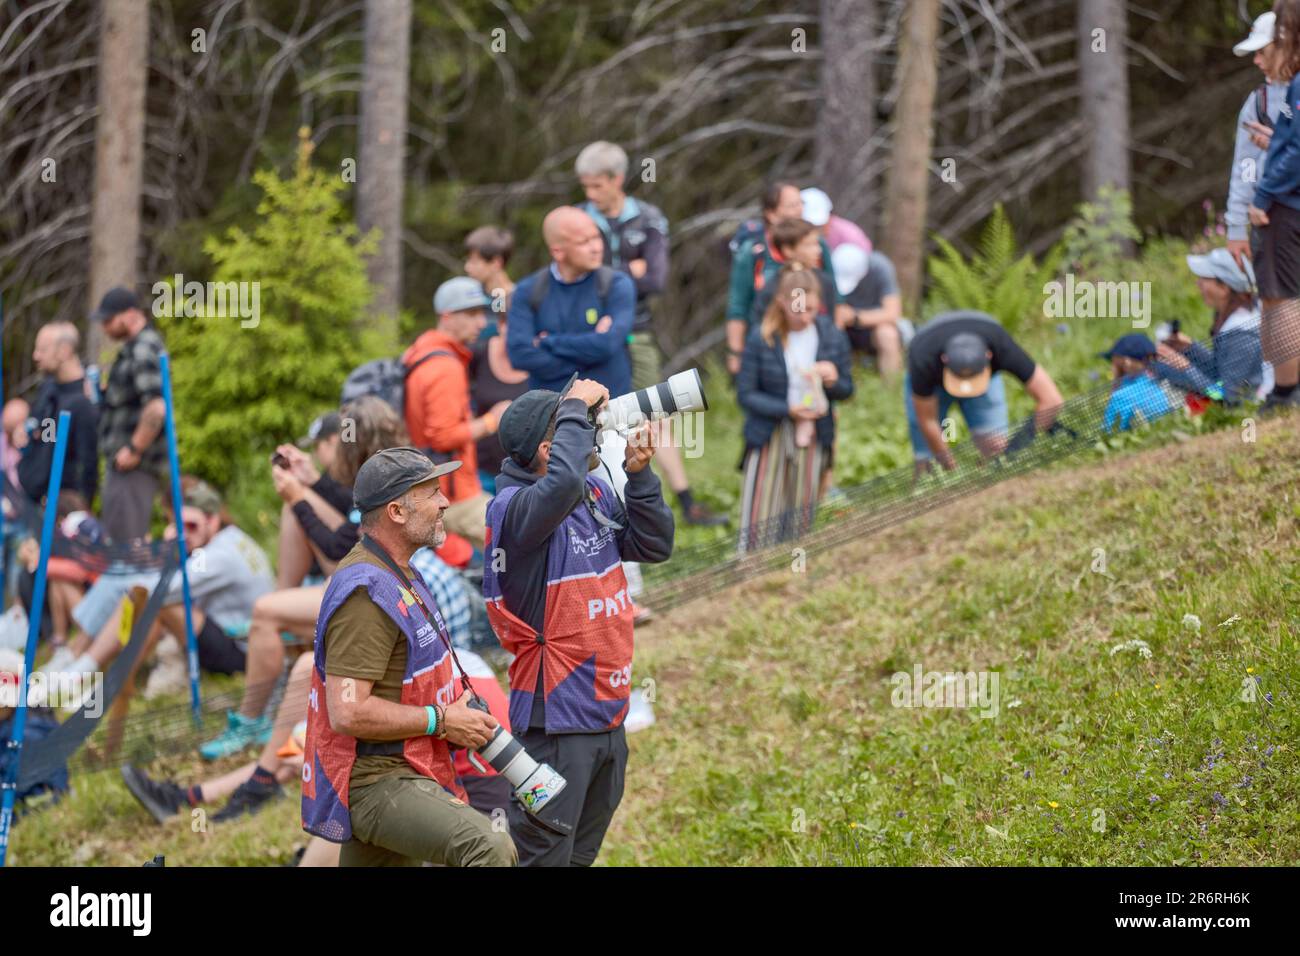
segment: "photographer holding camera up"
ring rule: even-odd
[[[675,524],[650,463],[654,453],[645,424],[629,435],[622,469],[627,477],[622,501],[594,471],[600,464],[594,419],[610,394],[599,382],[583,379],[561,392],[533,389],[514,401],[501,418],[499,436],[506,455],[487,514],[487,539],[483,589],[493,627],[502,646],[516,656],[509,667],[511,730],[530,756],[553,767],[568,784],[540,813],[530,814],[512,801],[509,821],[521,865],[592,865],[622,795],[628,750],[623,726],[631,696],[634,614],[622,561],[661,562],[670,558]]]

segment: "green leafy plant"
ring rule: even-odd
[[[972,309],[987,312],[1013,333],[1019,331],[1034,317],[1042,315],[1043,287],[1056,273],[1060,253],[1054,248],[1037,264],[1031,254],[1018,255],[1014,231],[1000,203],[995,208],[984,228],[975,255],[967,260],[951,242],[939,236],[933,236],[939,252],[929,258],[928,269],[931,285],[924,312],[928,315],[951,309]]]
[[[1142,237],[1132,218],[1132,202],[1127,191],[1108,186],[1102,186],[1095,201],[1080,204],[1066,229],[1061,243],[1063,259],[1075,272],[1086,276],[1114,272],[1117,265],[1130,258],[1129,248]]]
[[[214,283],[257,283],[260,312],[255,322],[228,315],[215,315],[206,301],[199,315],[172,315],[170,290],[159,298],[160,323],[172,355],[179,443],[183,467],[224,486],[234,478],[242,460],[266,455],[275,445],[301,433],[312,415],[337,404],[340,386],[349,371],[366,358],[395,351],[396,343],[374,341],[357,330],[371,293],[362,258],[373,250],[377,236],[360,237],[340,198],[343,183],[311,165],[311,143],[302,130],[295,173],[287,179],[265,170],[253,177],[264,194],[251,232],[237,226],[205,242],[205,250],[215,265]]]

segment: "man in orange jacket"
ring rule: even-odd
[[[458,459],[464,466],[448,475],[443,490],[451,503],[443,517],[445,529],[468,539],[481,549],[484,545],[485,513],[489,497],[479,483],[475,444],[479,439],[496,433],[499,418],[510,402],[503,401],[476,418],[471,409],[468,370],[471,354],[469,347],[486,326],[486,309],[491,303],[478,282],[463,275],[447,281],[437,289],[432,303],[438,315],[438,326],[423,333],[402,357],[409,371],[405,387],[405,419],[412,444],[423,450],[437,463]]]

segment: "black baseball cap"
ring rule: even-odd
[[[944,361],[943,388],[951,395],[958,398],[973,398],[984,394],[988,389],[992,373],[988,354],[989,344],[979,335],[969,332],[959,332],[949,338],[942,353]]]
[[[407,445],[382,450],[372,456],[360,467],[353,485],[354,505],[363,514],[398,498],[415,486],[449,473],[461,467],[462,462],[458,460],[436,465],[419,449]]]
[[[306,435],[300,438],[297,443],[301,447],[306,448],[341,432],[342,424],[341,415],[337,412],[327,412],[317,417],[310,425]]]
[[[513,400],[502,416],[499,424],[498,435],[503,450],[520,466],[526,468],[530,467],[536,455],[537,448],[544,439],[552,418],[577,376],[575,372],[562,391],[556,392],[544,389],[534,389]]]
[[[1149,337],[1140,333],[1130,333],[1118,338],[1107,352],[1099,353],[1099,357],[1109,360],[1116,356],[1125,357],[1145,361],[1156,354],[1156,347]]]
[[[121,313],[133,309],[144,311],[135,294],[125,287],[115,287],[107,292],[102,298],[96,310],[91,317],[92,321],[104,322]]]

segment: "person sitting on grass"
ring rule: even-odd
[[[311,499],[309,487],[321,487],[311,481],[314,470],[293,445],[280,446],[288,461],[288,467],[273,465],[272,472],[278,491],[292,510],[284,519],[311,530],[312,538],[331,571],[357,542],[360,516],[352,506],[352,484],[362,464],[378,451],[408,441],[403,419],[385,400],[367,395],[341,408],[341,420],[349,425],[349,440],[340,442],[328,472],[338,488],[346,491],[347,503],[338,498],[331,503]],[[266,740],[271,732],[271,715],[264,713],[274,687],[285,665],[287,647],[303,648],[311,644],[325,584],[280,589],[264,595],[255,603],[248,631],[248,653],[244,693],[238,710],[228,713],[228,727],[222,734],[200,746],[200,755],[207,760],[219,759]],[[309,520],[303,525],[307,501],[317,517],[333,515],[318,527]],[[285,561],[286,539],[297,547],[297,530],[286,536],[281,525],[281,561]],[[339,524],[331,530],[329,526],[335,519]]]
[[[1226,248],[1217,248],[1204,255],[1188,255],[1187,261],[1203,300],[1213,313],[1209,346],[1192,340],[1180,331],[1165,338],[1158,347],[1154,372],[1177,387],[1233,404],[1243,399],[1254,400],[1268,393],[1272,386],[1272,367],[1262,361],[1261,312],[1254,294],[1254,277],[1250,259],[1244,259],[1245,269],[1240,267]]]
[[[247,624],[256,600],[274,588],[268,559],[262,550],[245,532],[226,520],[220,495],[205,482],[191,479],[184,493],[181,519],[184,525],[193,622],[200,667],[209,673],[232,674],[245,670],[245,654],[234,638]],[[104,670],[123,648],[120,634],[123,599],[133,586],[155,587],[160,574],[152,572],[135,576],[102,574],[71,613],[83,634],[53,656],[44,669],[51,675],[80,675]],[[181,573],[175,573],[140,656],[144,660],[165,631],[183,641],[186,635]],[[176,536],[175,525],[169,525],[163,535],[171,540]]]
[[[1120,337],[1102,357],[1112,363],[1113,377],[1112,391],[1103,415],[1103,430],[1109,434],[1113,429],[1129,430],[1135,422],[1150,422],[1172,411],[1167,395],[1153,376],[1152,361],[1156,353],[1156,345],[1146,336],[1137,332]]]
[[[71,610],[82,598],[88,586],[98,575],[71,557],[52,555],[47,561],[47,588],[40,629],[40,639],[49,639],[54,651],[66,646],[72,622]],[[97,520],[91,515],[83,495],[75,490],[60,491],[56,507],[56,533],[65,538],[81,537],[94,542],[103,536]],[[18,597],[25,610],[30,612],[36,571],[39,563],[40,547],[36,537],[24,539],[18,548],[18,557],[23,566],[17,582]]]

